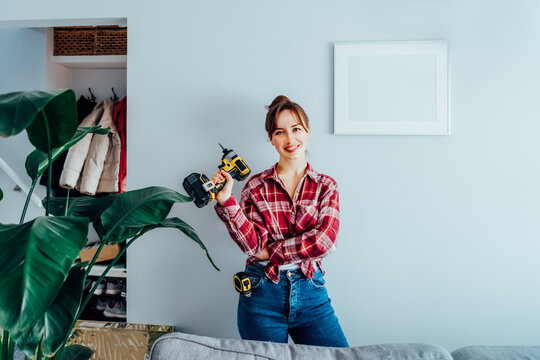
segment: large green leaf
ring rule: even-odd
[[[28,356],[32,356],[41,339],[42,352],[46,355],[50,355],[56,352],[62,344],[67,333],[71,331],[70,327],[80,307],[85,277],[85,270],[80,267],[72,267],[66,280],[63,286],[51,305],[33,327],[28,330],[11,334],[20,349],[25,352]]]
[[[14,135],[26,129],[30,140],[33,145],[44,152],[48,152],[47,134],[42,109],[45,113],[51,136],[51,149],[59,147],[70,140],[74,134],[78,125],[75,93],[70,90],[28,91],[17,92],[0,95],[0,135],[5,137]]]
[[[34,180],[43,174],[49,166],[47,153],[36,149],[26,158],[25,166],[27,174]],[[88,133],[108,134],[111,129],[104,129],[99,125],[89,127],[84,127],[78,128],[76,133],[70,141],[60,147],[56,148],[52,150],[52,161],[56,160],[60,155],[85,137]]]
[[[73,262],[86,242],[88,227],[88,218],[66,217],[58,217],[39,217],[29,222],[19,225],[8,225],[0,224],[0,284],[0,328],[7,329],[10,333],[27,331],[41,319],[45,310],[50,307],[63,285]]]
[[[178,202],[180,203],[194,200],[173,190],[163,187],[149,187],[147,188],[125,192],[116,196],[113,204],[104,211],[101,217],[103,227],[107,230],[106,241],[114,243],[123,241],[133,236],[143,229],[145,226],[152,225],[162,224],[174,203]]]
[[[50,149],[58,148],[71,140],[76,131],[78,126],[76,100],[75,93],[71,90],[67,90],[58,94],[52,93],[48,96],[54,96],[53,100],[49,102],[45,107],[44,112],[38,112],[33,122],[26,129],[30,142],[38,149],[46,152]],[[49,129],[50,135],[50,146],[47,139],[47,128]],[[47,91],[43,96],[47,97]]]
[[[14,92],[0,95],[0,136],[6,137],[15,135],[25,129],[30,125],[37,115],[37,113],[43,109],[51,99],[42,96],[42,92],[37,91],[33,92],[24,91],[22,92]]]
[[[70,197],[68,207],[67,216],[86,217],[92,222],[100,218],[101,214],[110,206],[111,206],[118,194],[112,194],[97,198],[89,196],[75,197]],[[64,215],[66,201],[65,197],[50,198],[50,213],[56,216]],[[45,206],[46,198],[41,201]]]
[[[141,233],[145,233],[156,228],[175,228],[181,231],[191,239],[197,243],[205,252],[207,257],[216,270],[220,271],[213,261],[206,247],[195,232],[193,228],[188,224],[182,220],[176,217],[166,219],[160,224],[155,224],[144,227]]]

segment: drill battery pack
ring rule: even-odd
[[[183,179],[183,187],[194,200],[195,205],[199,208],[202,208],[212,200],[213,200],[212,193],[206,190],[203,186],[203,184],[207,184],[210,181],[206,175],[197,173],[192,173]]]

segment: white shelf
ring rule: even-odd
[[[125,268],[121,268],[113,267],[108,271],[107,277],[117,277],[126,278],[127,276],[127,272]],[[89,274],[91,276],[101,276],[108,266],[104,265],[99,265],[95,264],[92,268]]]
[[[92,56],[52,56],[52,62],[69,68],[123,68],[123,69],[127,68],[127,55],[96,55]]]

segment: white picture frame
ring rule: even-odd
[[[406,41],[402,42],[334,42],[334,134],[341,135],[450,135],[451,131],[448,107],[448,86],[447,41]]]

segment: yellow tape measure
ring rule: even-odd
[[[238,272],[240,273],[235,274],[233,278],[235,289],[240,293],[247,297],[251,297],[251,289],[252,287],[251,278],[248,273],[242,272]]]

